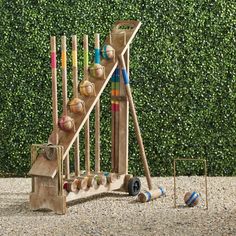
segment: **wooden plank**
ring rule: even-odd
[[[57,172],[57,160],[47,160],[43,155],[39,155],[36,160],[34,164],[32,165],[31,169],[28,174],[31,175],[38,176],[42,176],[47,177],[54,178]]]
[[[66,197],[62,195],[58,195],[58,180],[57,175],[54,179],[40,176],[42,177],[35,177],[36,179],[36,187],[35,192],[31,193],[30,196],[30,209],[32,210],[45,209],[50,209],[57,213],[58,214],[65,214],[66,210]]]
[[[122,189],[124,188],[125,175],[120,175],[117,180],[109,184],[103,185],[99,185],[99,187],[98,188],[94,188],[93,186],[84,190],[83,189],[79,190],[76,192],[71,192],[67,195],[66,200],[66,202],[74,201],[83,198],[88,197],[93,195],[98,194],[105,192]]]

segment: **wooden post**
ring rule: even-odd
[[[98,99],[98,100],[95,107],[95,172],[98,173],[100,172],[100,99]],[[99,34],[96,33],[95,36],[95,58],[94,62],[97,64],[100,64],[100,39]]]
[[[174,206],[176,209],[176,160],[174,160],[174,166],[173,164],[174,168]]]
[[[84,80],[88,80],[88,35],[84,35],[83,43],[84,51]]]
[[[72,57],[73,75],[73,97],[76,98],[78,97],[78,72],[77,55],[77,37],[76,35],[72,35]],[[74,161],[75,175],[76,177],[80,175],[80,158],[79,141],[79,133],[74,144]]]
[[[66,46],[66,36],[62,36],[61,39],[61,54],[62,78],[62,83],[63,101],[63,115],[66,116],[67,116],[67,104],[68,100],[67,95],[67,63]],[[70,165],[69,154],[68,154],[65,161],[65,174],[67,179],[71,178],[70,177]]]
[[[88,117],[85,124],[85,164],[86,174],[89,175],[90,175],[90,134],[89,121],[89,117]],[[88,80],[88,35],[84,35],[84,70],[84,80]]]
[[[205,189],[206,201],[205,199],[206,203],[206,209],[208,209],[208,194],[207,179],[207,165],[206,160],[204,160],[205,174]]]
[[[132,116],[133,118],[135,131],[137,139],[139,146],[141,156],[144,168],[145,175],[147,180],[149,190],[152,190],[152,183],[149,169],[145,152],[140,130],[139,126],[136,112],[135,108],[131,91],[129,84],[129,81],[128,76],[126,70],[125,64],[123,56],[119,56],[119,60],[121,64],[122,68],[122,72],[124,80],[126,91],[129,102],[130,107]]]
[[[55,36],[51,36],[50,42],[51,44],[51,64],[52,82],[52,102],[53,124],[53,138],[52,143],[55,145],[59,144],[58,143],[58,114],[57,95],[57,78],[56,59],[56,38]]]

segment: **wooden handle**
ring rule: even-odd
[[[78,72],[77,55],[77,37],[78,36],[74,35],[72,37],[72,58],[73,74],[73,97],[76,98],[78,97]]]
[[[88,80],[88,35],[84,35],[83,45],[84,49],[84,80]]]
[[[51,63],[52,81],[52,97],[53,115],[53,138],[52,143],[55,145],[59,144],[58,143],[58,112],[57,93],[57,78],[56,59],[56,38],[55,36],[51,36],[50,40],[51,46]]]
[[[138,196],[138,200],[143,203],[146,202],[147,202],[160,197],[164,195],[166,194],[164,193],[166,193],[164,188],[159,187],[159,189],[150,191],[141,192]]]
[[[98,49],[100,48],[100,35],[97,33],[95,33],[95,48],[99,48]]]
[[[62,36],[61,39],[61,58],[62,76],[62,81],[63,99],[63,114],[66,115],[67,115],[67,66],[66,49],[66,36]]]
[[[145,152],[140,130],[136,112],[135,108],[131,91],[129,84],[128,76],[127,73],[123,56],[119,56],[119,60],[122,68],[122,72],[127,95],[129,101],[132,117],[134,122],[134,126],[137,140],[139,145],[139,148],[143,164],[144,168],[144,170],[148,185],[150,191],[152,188],[152,183],[149,169]]]
[[[95,47],[94,51],[95,49],[94,57],[94,61],[96,64],[100,64],[100,36],[97,32],[95,35]]]
[[[138,25],[141,23],[138,21],[131,20],[127,20],[125,21],[120,21],[116,22],[113,28],[114,29],[119,30],[119,29],[123,30],[127,30],[127,29],[120,29],[123,27],[128,27],[131,29],[128,29],[129,30],[133,29]]]

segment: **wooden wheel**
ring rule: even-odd
[[[140,191],[141,187],[141,183],[139,179],[140,178],[134,177],[130,179],[128,183],[128,191],[130,196],[136,196]]]

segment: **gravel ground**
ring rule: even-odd
[[[236,177],[208,177],[208,195],[209,207],[207,211],[205,207],[204,177],[178,177],[177,182],[177,193],[178,197],[177,202],[178,207],[174,209],[173,192],[173,177],[168,177],[164,178],[153,178],[154,186],[162,186],[166,188],[167,196],[147,203],[141,203],[137,202],[135,197],[130,197],[125,193],[111,192],[87,199],[82,199],[76,204],[69,207],[66,215],[56,215],[52,212],[46,211],[30,211],[28,202],[31,185],[31,180],[27,178],[14,178],[0,179],[0,235],[79,235],[84,236],[117,235],[121,236],[132,235],[204,235],[236,235]],[[183,197],[185,192],[195,190],[200,192],[202,199],[199,206],[192,208],[187,208],[183,206]],[[141,178],[143,189],[147,186],[144,178]]]

